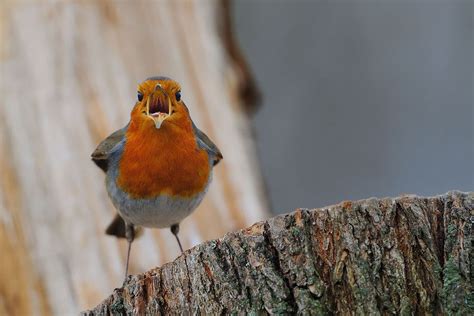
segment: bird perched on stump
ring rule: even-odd
[[[178,235],[180,222],[194,211],[203,198],[211,181],[213,167],[223,158],[221,152],[208,136],[196,127],[191,118],[188,109],[181,98],[181,86],[175,81],[166,77],[152,77],[147,79],[138,86],[137,101],[132,111],[129,123],[123,128],[113,133],[101,142],[92,154],[92,159],[106,174],[106,186],[108,194],[118,212],[115,218],[106,230],[107,234],[127,239],[128,243],[125,277],[127,277],[131,246],[136,234],[136,228],[140,227],[161,228],[170,227],[178,243],[179,247],[183,251]]]

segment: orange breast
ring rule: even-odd
[[[135,128],[131,125],[127,131],[124,151],[119,166],[119,174],[117,183],[120,188],[135,198],[151,198],[164,194],[183,197],[190,197],[204,190],[208,182],[211,169],[208,153],[197,146],[191,126],[184,129],[168,124],[159,129],[148,126],[144,128]]]

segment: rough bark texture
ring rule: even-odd
[[[229,233],[222,238],[196,246],[172,262],[143,274],[130,277],[123,288],[119,288],[101,304],[83,315],[133,314],[146,315],[189,312],[204,314],[217,314],[233,312],[283,314],[293,313],[312,314],[464,314],[474,314],[473,273],[473,249],[474,193],[451,192],[441,196],[426,198],[412,196],[344,202],[334,206],[314,210],[300,209],[290,214],[279,216],[237,232]]]
[[[119,1],[48,0],[38,1],[0,0],[0,315],[74,315],[78,311],[96,305],[122,281],[126,255],[126,243],[103,233],[116,212],[110,202],[105,189],[103,172],[90,161],[90,155],[101,140],[126,124],[135,101],[137,84],[149,76],[167,75],[181,82],[183,99],[188,106],[194,121],[221,149],[225,159],[215,169],[212,184],[201,206],[181,224],[180,237],[185,249],[268,217],[266,200],[258,166],[248,113],[256,99],[257,94],[248,69],[232,38],[227,3],[218,0],[204,1],[147,0]],[[132,273],[139,273],[176,258],[180,251],[169,229],[146,231],[133,245],[130,267]]]

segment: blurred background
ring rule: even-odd
[[[200,208],[181,224],[180,236],[186,249],[268,217],[300,207],[321,207],[344,200],[411,193],[430,196],[455,189],[472,192],[474,185],[474,81],[474,2],[457,0],[329,1],[166,0],[112,1],[4,1],[0,6],[0,249],[0,315],[71,315],[96,305],[121,284],[126,251],[125,243],[103,234],[115,211],[106,194],[103,173],[88,158],[102,138],[125,125],[136,96],[136,84],[152,75],[167,75],[182,83],[184,99],[197,125],[215,141],[225,156],[215,171],[213,183]],[[140,273],[174,259],[180,254],[169,230],[148,230],[133,244],[130,272]]]
[[[467,191],[474,189],[474,22],[474,1],[445,0],[379,1],[242,1],[234,1],[235,28],[240,43],[263,95],[263,104],[253,121],[257,138],[258,152],[273,211],[287,212],[297,207],[320,207],[346,199],[359,199],[375,196],[394,196],[405,193],[432,195],[455,189]]]

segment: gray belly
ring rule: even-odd
[[[128,222],[140,226],[156,228],[164,228],[180,222],[195,210],[202,200],[206,192],[212,176],[210,176],[204,191],[189,198],[173,197],[164,195],[149,199],[134,199],[130,198],[129,194],[121,190],[117,185],[115,175],[108,174],[106,178],[106,185],[108,193],[114,205],[122,217]]]

